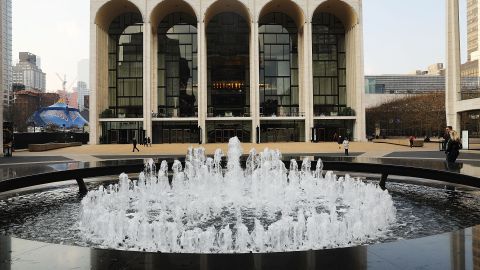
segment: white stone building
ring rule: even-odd
[[[446,73],[446,102],[447,124],[451,126],[456,130],[469,130],[469,138],[476,138],[476,142],[480,136],[480,73],[479,75],[480,51],[478,45],[480,42],[479,27],[480,9],[478,9],[478,1],[467,1],[467,16],[468,62],[461,65],[461,54],[459,22],[459,0],[446,0],[446,12],[447,26],[446,33],[447,39],[446,54],[447,58]],[[476,83],[468,85],[460,84],[466,78],[473,79]]]
[[[362,0],[112,0],[91,0],[90,63],[90,143],[128,143],[134,138],[151,137],[154,143],[191,143],[200,141],[204,143],[225,142],[232,136],[238,136],[243,142],[273,142],[327,140],[335,133],[347,135],[358,141],[365,139]]]

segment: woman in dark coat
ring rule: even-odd
[[[446,152],[445,150],[447,162],[454,163],[458,157],[459,155],[459,150],[462,148],[459,135],[456,131],[452,130],[451,132],[450,130],[450,137],[447,143],[446,148]]]

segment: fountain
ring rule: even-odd
[[[167,161],[162,161],[157,173],[153,159],[146,162],[144,171],[140,173],[138,180],[130,180],[126,174],[120,175],[118,183],[92,190],[83,198],[79,227],[84,238],[98,246],[116,249],[177,253],[256,253],[294,251],[352,246],[361,244],[384,235],[396,219],[396,210],[390,194],[371,183],[365,183],[348,175],[339,177],[329,171],[325,173],[320,159],[312,172],[309,159],[304,159],[300,168],[295,160],[291,160],[289,170],[285,168],[280,151],[267,149],[258,153],[252,148],[243,169],[239,161],[243,152],[239,140],[235,137],[229,141],[226,168],[221,167],[223,154],[221,150],[216,151],[213,158],[206,156],[204,148],[189,148],[184,167],[177,159],[172,166],[173,176],[169,181]]]

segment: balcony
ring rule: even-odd
[[[99,113],[99,117],[100,119],[105,118],[143,118],[143,114],[142,113],[134,112],[127,112],[129,113],[123,112],[115,112],[114,110],[110,109],[105,109],[100,115]]]

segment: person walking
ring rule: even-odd
[[[149,137],[147,137],[147,142],[148,146],[152,147],[151,146],[151,138]]]
[[[136,149],[139,153],[139,149],[137,147],[137,142],[136,138],[133,138],[132,142],[133,146],[133,148],[132,152],[136,151],[134,150]]]
[[[413,136],[410,136],[409,140],[410,144],[410,148],[413,148],[414,140],[416,139],[415,136],[411,135]]]
[[[341,146],[342,144],[344,139],[343,138],[341,135],[339,135],[337,141],[339,150],[340,148],[341,150]]]
[[[447,126],[445,130],[445,132],[443,136],[442,150],[446,151],[447,144],[450,138],[450,133],[453,129],[452,126]]]
[[[333,141],[336,142],[337,142],[338,138],[338,136],[336,132],[333,134]]]
[[[343,142],[343,146],[345,153],[346,156],[349,156],[349,141],[347,137],[346,136]]]
[[[459,151],[462,147],[460,140],[460,137],[457,131],[451,130],[449,136],[449,140],[447,141],[445,153],[446,153],[446,159],[448,163],[455,163],[455,162],[459,155]]]

